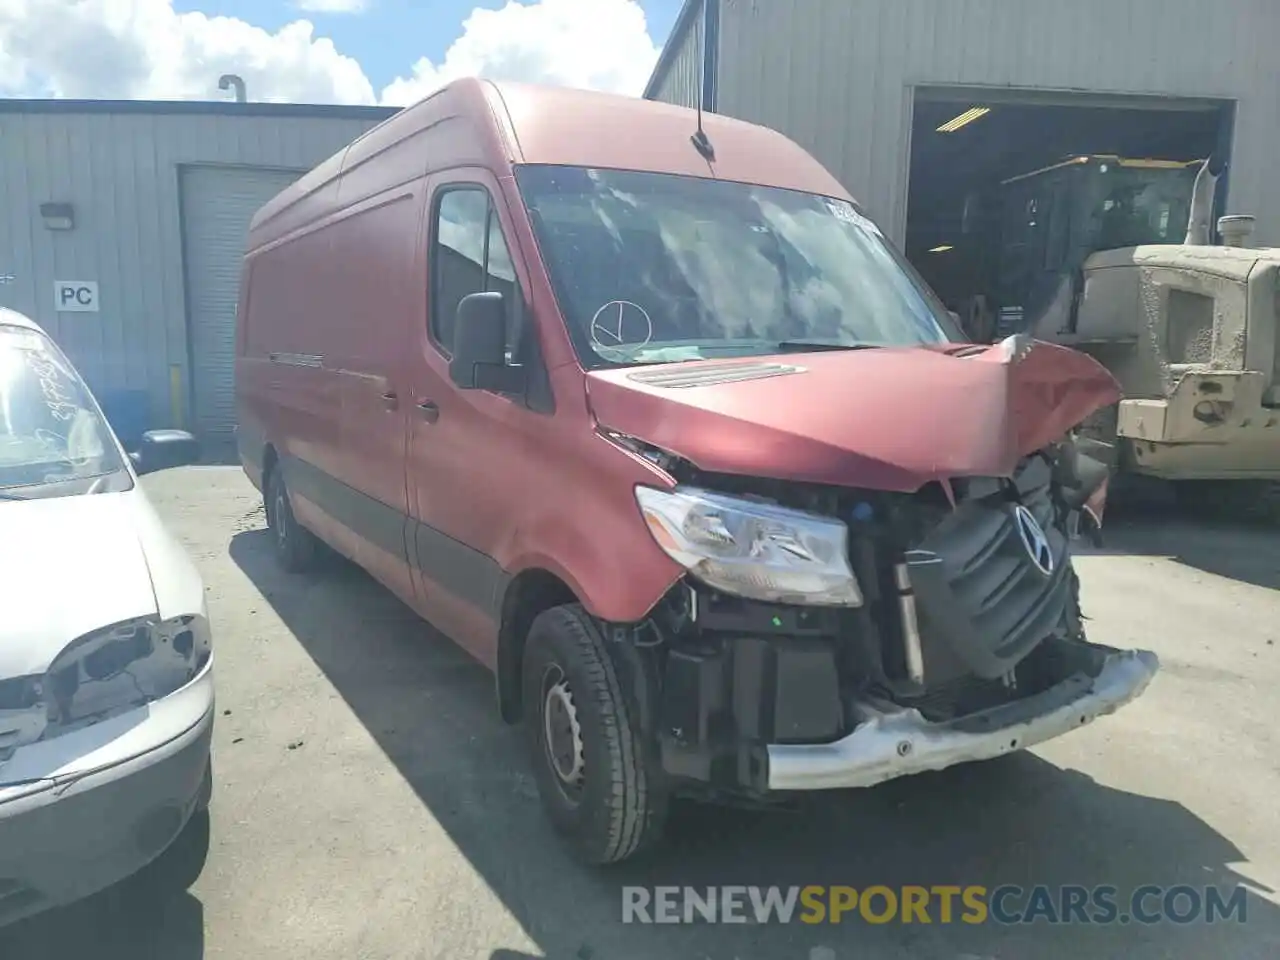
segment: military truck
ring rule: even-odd
[[[1280,477],[1280,249],[1250,249],[1252,217],[1222,217],[1217,223],[1224,245],[1212,245],[1212,214],[1216,185],[1225,168],[1217,158],[1192,163],[1093,155],[1078,157],[1004,181],[987,201],[968,204],[964,227],[971,258],[962,268],[971,288],[958,292],[957,310],[975,340],[987,341],[1022,332],[1092,354],[1118,378],[1125,397],[1085,428],[1117,472],[1172,480],[1180,501],[1190,506],[1229,505],[1231,509],[1276,503]]]

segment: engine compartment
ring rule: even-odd
[[[827,744],[848,735],[883,705],[914,710],[930,723],[976,723],[984,713],[1043,693],[1071,676],[1096,676],[1106,651],[1083,638],[1078,581],[1070,560],[1071,516],[1092,490],[1071,436],[1022,460],[1013,476],[933,482],[912,494],[824,486],[708,473],[685,461],[631,440],[627,446],[659,465],[682,484],[840,518],[849,527],[849,560],[863,592],[863,604],[853,608],[791,606],[731,597],[688,576],[676,585],[643,623],[611,628],[645,679],[646,700],[664,769],[679,782],[720,792],[763,794],[767,744]]]

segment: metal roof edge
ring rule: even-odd
[[[653,99],[657,89],[671,64],[682,41],[704,4],[705,0],[684,0],[684,3],[674,23],[644,90],[642,95],[643,99]]]
[[[219,101],[70,99],[32,99],[0,98],[0,114],[95,114],[302,117],[309,118],[383,120],[397,113],[400,108],[363,105]]]

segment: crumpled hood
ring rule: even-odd
[[[1022,457],[1054,441],[1096,411],[1121,399],[1117,381],[1095,359],[1061,346],[1015,337],[992,346],[886,348],[668,364],[590,372],[587,377],[588,402],[600,426],[638,438],[684,458],[707,471],[910,492],[930,481],[962,476],[1009,476]]]
[[[69,641],[93,630],[135,617],[156,615],[157,601],[129,494],[98,494],[19,501],[0,501],[0,679],[42,673]]]

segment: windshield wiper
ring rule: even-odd
[[[11,500],[15,501],[22,500],[27,500],[31,498],[26,496],[7,492],[3,490],[0,490],[0,500]]]
[[[815,340],[792,339],[781,341],[777,344],[777,350],[782,353],[791,352],[847,351],[879,348],[877,344],[857,344],[837,343]]]

